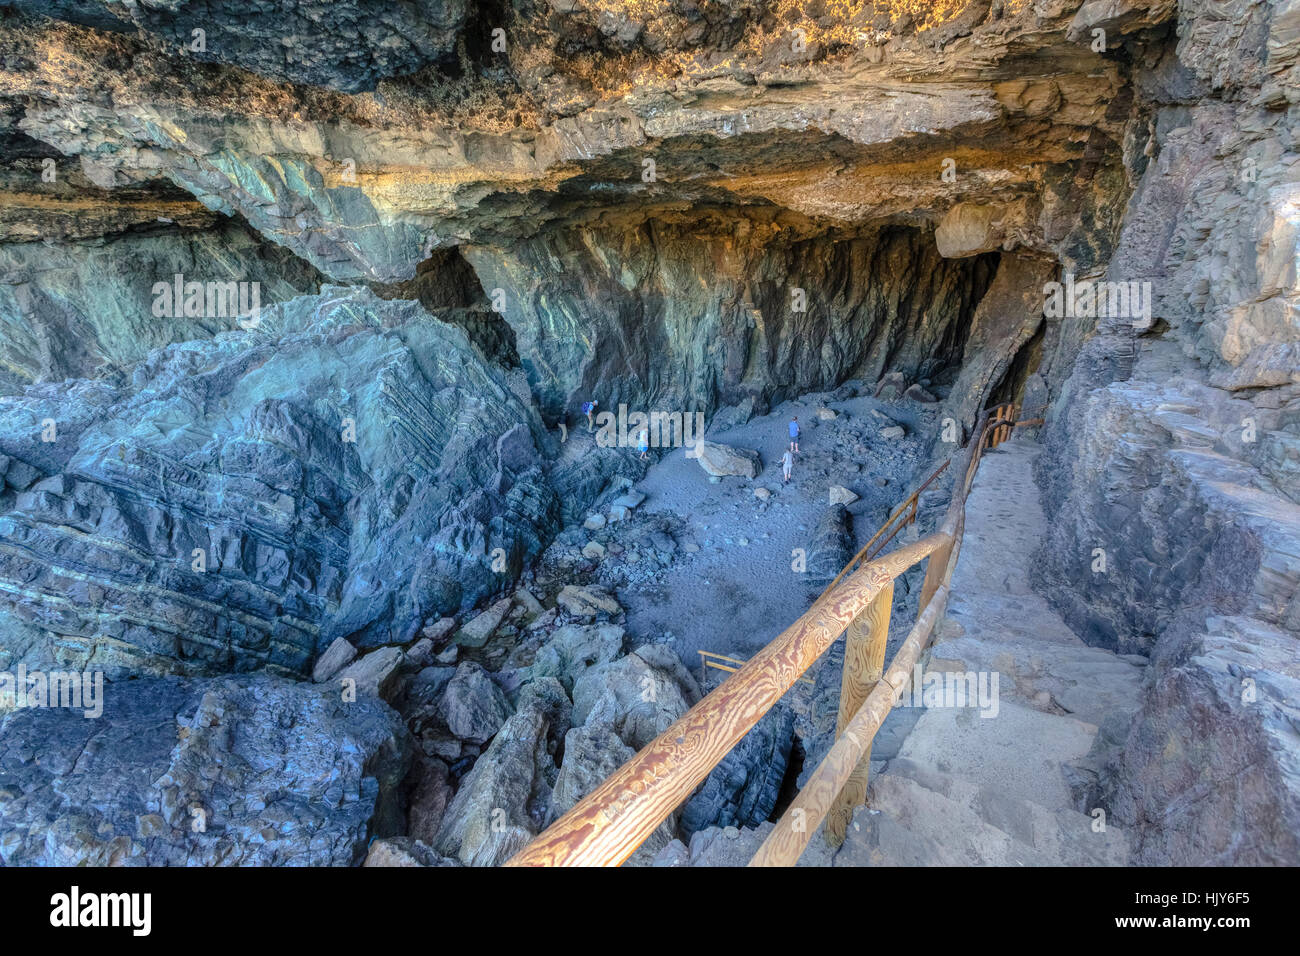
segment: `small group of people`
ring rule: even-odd
[[[637,444],[639,455],[639,460],[644,461],[648,459],[649,445],[649,438],[648,427],[642,427],[637,436]],[[599,402],[593,399],[583,403],[582,410],[587,418],[589,432],[594,430],[594,415]]]
[[[789,421],[788,430],[790,443],[782,458],[783,484],[788,483],[790,479],[795,455],[799,451],[798,444],[800,432],[797,415]]]

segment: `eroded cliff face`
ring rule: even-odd
[[[1041,482],[1057,503],[1051,540],[1041,549],[1041,582],[1080,633],[1099,644],[1152,656],[1145,702],[1109,783],[1117,818],[1138,830],[1140,862],[1293,863],[1300,851],[1300,778],[1295,769],[1300,611],[1300,291],[1296,285],[1300,162],[1296,139],[1300,8],[1294,3],[1181,4],[1177,47],[1155,70],[1137,76],[1137,87],[1151,105],[1157,153],[1139,182],[1104,279],[1150,281],[1156,299],[1152,325],[1103,318],[1083,347],[1052,409]]]
[[[0,660],[203,679],[254,669],[301,677],[336,636],[363,647],[409,643],[424,622],[474,607],[512,581],[560,527],[637,466],[631,455],[566,456],[556,431],[588,399],[744,419],[789,396],[894,374],[932,393],[963,427],[992,399],[1049,406],[1042,484],[1053,522],[1039,582],[1091,641],[1154,657],[1149,702],[1103,789],[1106,805],[1143,835],[1143,860],[1187,862],[1300,859],[1294,753],[1300,494],[1297,115],[1300,6],[1287,2],[984,0],[833,2],[526,0],[500,2],[6,3],[0,13],[0,383]],[[1044,312],[1045,283],[1073,279],[1151,283],[1150,316]],[[251,326],[237,316],[156,312],[156,283],[257,282],[265,312]]]

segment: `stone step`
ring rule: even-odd
[[[907,777],[885,773],[871,784],[868,806],[856,810],[844,843],[832,859],[835,866],[1051,866],[1051,859],[984,820],[966,806]]]
[[[983,822],[1005,833],[1013,840],[1057,865],[1080,866],[1108,866],[1125,865],[1128,857],[1127,841],[1123,832],[1107,823],[1104,830],[1095,830],[1092,815],[1068,808],[1049,808],[1036,801],[1010,795],[1002,791],[976,785],[966,778],[936,771],[906,759],[896,759],[890,763],[880,782],[905,779],[943,796]]]
[[[1044,713],[1001,698],[995,716],[981,718],[979,710],[971,708],[929,707],[901,746],[897,757],[946,773],[964,777],[977,785],[1052,807],[1072,807],[1072,795],[1061,765],[1082,760],[1088,754],[1098,727],[1070,717]]]
[[[1111,652],[1081,644],[1074,646],[1052,643],[1030,643],[994,637],[979,639],[963,635],[938,639],[930,649],[926,670],[950,670],[998,673],[1000,695],[1013,697],[1036,709],[1056,713],[1057,706],[1080,720],[1099,726],[1110,719],[1127,725],[1140,706],[1140,692],[1145,663],[1118,657]],[[958,633],[949,626],[945,633]]]

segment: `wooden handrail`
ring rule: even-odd
[[[831,593],[815,602],[797,621],[606,780],[507,862],[507,866],[536,865],[617,865],[624,861],[679,805],[811,665],[892,580],[948,541],[943,534],[924,537],[860,568]]]
[[[619,865],[639,847],[847,628],[855,635],[852,667],[847,651],[841,698],[861,706],[842,704],[837,742],[781,821],[750,865],[792,865],[828,812],[850,810],[865,797],[866,771],[872,739],[923,650],[945,604],[964,529],[964,504],[984,449],[1001,441],[1016,423],[1014,405],[1001,405],[983,412],[967,449],[965,467],[939,531],[863,565],[845,577],[858,555],[808,611],[733,674],[507,862],[506,866],[573,865]],[[883,679],[878,671],[888,633],[889,609],[885,596],[898,576],[928,557],[918,620]],[[913,499],[947,466],[946,462],[909,499]],[[871,608],[871,616],[863,627],[858,618]]]
[[[836,742],[751,861],[750,866],[793,866],[823,819],[847,803],[849,812],[865,798],[871,743],[898,695],[907,686],[914,666],[926,646],[935,624],[946,608],[948,589],[964,532],[965,502],[985,449],[1002,440],[1000,431],[1015,421],[1014,406],[1001,405],[983,414],[968,448],[963,480],[955,490],[939,534],[945,538],[945,548],[932,554],[920,595],[918,619],[883,679],[870,683],[863,703],[848,722],[841,711]],[[827,826],[827,842],[838,847],[846,820],[832,816]],[[881,640],[887,640],[887,629]]]
[[[926,607],[884,677],[877,682],[865,701],[839,735],[837,740],[748,865],[753,866],[793,865],[806,847],[821,820],[826,817],[851,776],[864,759],[868,759],[873,738],[910,679],[912,670],[931,634],[941,606],[946,602],[947,586],[942,586]]]
[[[701,679],[700,686],[704,688],[707,675],[705,668],[712,668],[735,674],[746,662],[745,660],[700,649],[696,651],[701,656]],[[797,682],[810,685],[814,685],[813,681],[805,676],[799,678]],[[717,663],[716,660],[725,661],[738,666],[729,666]]]
[[[823,596],[834,588],[851,569],[863,558],[869,560],[889,543],[901,528],[915,521],[919,497],[940,474],[948,468],[951,459],[946,459],[901,503],[897,506],[880,528],[844,567],[823,592]],[[903,512],[911,508],[907,520],[896,526],[883,541],[880,540],[890,526]]]

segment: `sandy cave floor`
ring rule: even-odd
[[[715,483],[683,449],[666,450],[633,486],[647,496],[629,521],[612,523],[596,531],[570,527],[563,537],[570,548],[596,541],[608,552],[590,564],[594,578],[612,589],[627,612],[628,644],[669,641],[693,673],[700,674],[700,649],[748,659],[806,610],[822,588],[792,568],[794,548],[808,549],[818,520],[829,507],[829,486],[840,483],[861,497],[849,506],[857,547],[863,546],[892,510],[929,471],[928,449],[939,428],[940,406],[903,399],[886,403],[866,396],[835,402],[828,393],[812,393],[779,405],[765,416],[708,434],[709,440],[759,451],[764,468],[757,480],[727,477]],[[790,485],[782,486],[780,461],[787,444],[787,422],[797,414],[803,431]],[[571,438],[588,445],[581,454],[623,453],[597,447],[580,424]],[[881,438],[880,431],[897,422],[907,430],[902,439]],[[821,405],[836,411],[836,419],[821,422],[817,413]],[[906,586],[896,593],[896,610],[908,603]],[[771,499],[762,501],[753,494],[759,486],[771,490]],[[891,646],[902,640],[907,628],[894,628]],[[710,670],[710,685],[725,674]],[[912,527],[902,537],[916,536]]]

